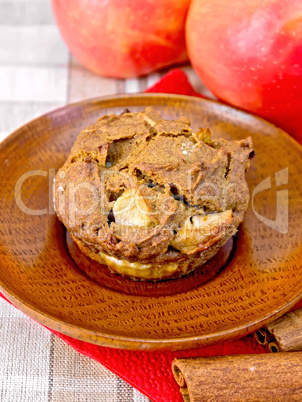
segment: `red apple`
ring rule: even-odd
[[[119,78],[132,77],[146,74],[172,64],[187,61],[184,30],[186,15],[190,0],[70,0],[53,0],[52,4],[55,17],[63,38],[73,55],[85,66],[97,74]]]
[[[207,87],[220,99],[264,117],[292,134],[298,139],[302,140],[302,0],[192,0],[188,15],[186,26],[186,36],[188,53],[194,68]]]

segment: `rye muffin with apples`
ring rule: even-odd
[[[222,138],[212,139],[210,130],[201,128],[196,132],[192,131],[189,120],[185,117],[172,121],[164,120],[153,108],[148,108],[143,112],[133,113],[127,110],[120,115],[105,115],[80,133],[65,164],[57,173],[54,184],[54,204],[57,215],[70,233],[71,237],[85,255],[108,267],[111,271],[135,279],[156,281],[186,275],[212,258],[235,232],[243,219],[249,202],[249,191],[245,177],[253,152],[251,137],[237,141],[228,141]]]

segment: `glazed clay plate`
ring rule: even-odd
[[[50,328],[75,338],[100,345],[131,349],[151,349],[168,348],[173,350],[197,347],[246,334],[279,317],[302,297],[302,275],[301,216],[302,212],[301,147],[285,133],[263,120],[215,102],[191,97],[155,94],[143,94],[94,99],[58,109],[23,126],[0,145],[0,236],[0,279],[1,291],[10,301],[27,314]],[[88,277],[72,259],[67,246],[65,229],[55,216],[52,205],[51,183],[56,169],[62,166],[80,130],[96,120],[101,115],[113,112],[120,113],[126,107],[134,111],[140,111],[152,104],[167,120],[186,115],[192,122],[193,130],[201,126],[210,128],[214,136],[220,136],[234,140],[252,136],[256,154],[247,177],[252,200],[243,223],[240,227],[231,256],[220,273],[204,284],[193,275],[189,278],[176,280],[174,285],[145,285],[132,281],[121,287],[122,279],[96,281]]]

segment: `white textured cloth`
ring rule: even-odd
[[[158,80],[165,72],[155,73],[139,79],[117,80],[99,77],[83,68],[69,53],[60,36],[52,16],[50,0],[0,0],[0,141],[15,129],[29,120],[64,104],[98,96],[129,92],[140,92]],[[97,402],[101,401],[116,402],[147,402],[147,398],[97,362],[77,352],[39,324],[29,318],[5,301],[0,298],[0,402],[30,402],[34,401],[69,402]],[[201,83],[190,67],[184,67],[196,90],[205,92]]]
[[[5,402],[30,402],[34,401],[71,402],[96,402],[100,401],[109,402],[121,401],[128,402],[145,402],[149,399],[97,362],[79,353],[49,331],[19,311],[4,300],[0,298],[0,401]]]

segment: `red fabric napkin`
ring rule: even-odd
[[[191,84],[190,84],[186,75],[181,69],[173,69],[160,80],[151,87],[146,90],[145,92],[161,93],[174,94],[194,96],[200,97],[204,97],[204,96],[196,92],[193,88]]]
[[[174,380],[171,370],[171,362],[176,357],[191,357],[236,354],[248,354],[265,353],[265,349],[256,342],[252,335],[236,340],[229,341],[209,347],[186,351],[170,352],[146,352],[121,350],[97,346],[74,339],[51,330],[56,335],[82,354],[86,355],[99,362],[150,398],[153,402],[182,402],[178,386]],[[152,87],[147,90],[147,92],[157,92],[202,96],[194,91],[183,71],[179,69],[175,69],[170,72]],[[302,307],[301,301],[295,308]]]

